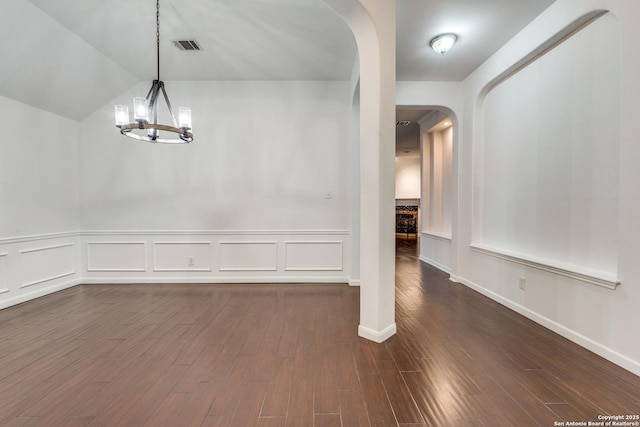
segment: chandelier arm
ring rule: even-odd
[[[157,101],[159,89],[159,81],[154,81],[150,90],[150,95],[148,107],[149,111],[149,118],[152,123],[157,123]],[[153,115],[153,120],[151,116],[151,115]]]
[[[163,85],[160,86],[169,111],[173,121],[174,127],[178,128],[178,122],[174,114],[170,101],[166,92]]]
[[[159,89],[162,83],[163,82],[153,81],[154,88],[152,96],[150,103],[150,112],[153,116],[151,122],[152,124],[157,125],[158,123],[158,104],[157,106],[158,99],[158,95]],[[152,133],[151,135],[153,141],[158,137],[158,130],[152,127]]]
[[[154,86],[153,83],[149,90],[145,98],[148,101],[150,101],[150,98],[154,89]]]

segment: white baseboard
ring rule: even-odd
[[[396,334],[396,325],[397,324],[393,323],[381,331],[376,331],[372,329],[366,327],[362,325],[359,325],[358,330],[358,335],[364,338],[377,343],[381,343]]]
[[[448,267],[433,260],[420,255],[419,260],[437,268],[442,271],[448,274],[451,274],[451,269]]]
[[[460,283],[503,305],[571,341],[625,369],[640,377],[640,362],[636,361],[581,334],[542,315],[505,298],[498,294],[475,283],[466,279],[457,276],[450,279],[455,282]]]
[[[161,284],[186,283],[218,284],[247,283],[267,283],[271,284],[280,283],[286,284],[305,283],[347,284],[350,280],[346,277],[318,277],[320,276],[298,277],[292,276],[284,277],[280,276],[274,277],[263,276],[207,277],[186,277],[148,276],[143,277],[94,277],[84,278],[81,283],[86,284],[152,284],[156,283]]]
[[[77,278],[72,280],[42,288],[28,292],[23,292],[13,297],[2,300],[0,300],[0,310],[38,298],[44,296],[66,289],[76,286],[83,282]]]
[[[360,287],[361,285],[361,280],[359,279],[349,279],[348,283],[349,283],[350,286],[356,287]]]

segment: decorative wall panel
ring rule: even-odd
[[[87,271],[92,272],[146,272],[146,247],[144,242],[127,242],[104,241],[100,242],[87,242]]]
[[[343,241],[285,241],[286,253],[286,265],[285,269],[288,271],[339,271],[343,270]]]
[[[21,250],[19,251],[21,263],[21,283],[20,287],[23,288],[75,274],[74,263],[74,243],[55,245]]]
[[[158,272],[185,271],[211,271],[211,242],[153,242],[153,270]]]
[[[9,291],[8,287],[7,270],[6,261],[8,253],[0,253],[0,294],[4,293]]]
[[[242,283],[246,282],[295,283],[305,282],[318,283],[343,283],[349,281],[349,261],[350,234],[343,230],[272,230],[230,231],[211,230],[151,232],[141,231],[119,231],[115,233],[96,231],[83,238],[82,245],[86,250],[86,257],[81,264],[85,267],[82,283]]]
[[[219,241],[220,253],[219,271],[277,271],[278,267],[277,260],[277,241]]]

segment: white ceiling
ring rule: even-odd
[[[77,120],[81,119],[140,80],[153,80],[156,76],[155,41],[155,0],[1,0],[0,5],[0,57],[4,58],[0,71],[0,95]],[[320,0],[161,0],[161,79],[167,80],[349,80],[356,55],[356,43],[347,25]],[[397,0],[397,80],[462,80],[555,0]],[[428,46],[429,39],[442,32],[455,32],[460,40],[451,51],[444,55],[435,54]],[[196,39],[202,46],[202,52],[178,51],[168,40],[183,38]]]
[[[407,125],[396,126],[396,157],[420,157],[420,126],[417,121],[432,113],[432,110],[416,109],[396,109],[396,122],[403,121],[411,122]]]
[[[523,28],[556,0],[397,0],[397,81],[462,81],[473,71]],[[428,47],[430,40],[441,33],[453,33],[458,36],[458,40],[452,49],[445,54],[438,54]]]
[[[161,80],[348,80],[352,69],[356,52],[356,44],[348,26],[320,0],[160,0]],[[103,54],[141,80],[153,80],[156,76],[156,5],[154,0],[28,0]],[[202,48],[201,52],[188,52],[177,50],[170,41],[177,39],[196,39]]]

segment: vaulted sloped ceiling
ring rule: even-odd
[[[160,0],[161,63],[163,80],[346,80],[350,76],[356,52],[355,40],[348,26],[320,0]],[[141,80],[150,80],[156,77],[156,0],[104,0],[100,1],[56,0],[29,0],[35,5],[79,37]],[[202,48],[202,52],[186,52],[176,49],[170,41],[177,39],[196,39]]]
[[[113,97],[138,81],[137,77],[120,66],[26,0],[1,0],[0,5],[0,52],[2,60],[0,67],[0,94],[23,103],[76,120],[80,120]]]
[[[4,62],[0,67],[0,95],[76,120],[80,120],[137,82],[156,79],[155,0],[31,0],[3,0],[0,4],[0,53]],[[169,80],[348,80],[356,57],[356,44],[348,26],[320,0],[161,0],[161,79]],[[203,49],[199,52],[179,51],[170,40],[185,38],[197,40]]]

